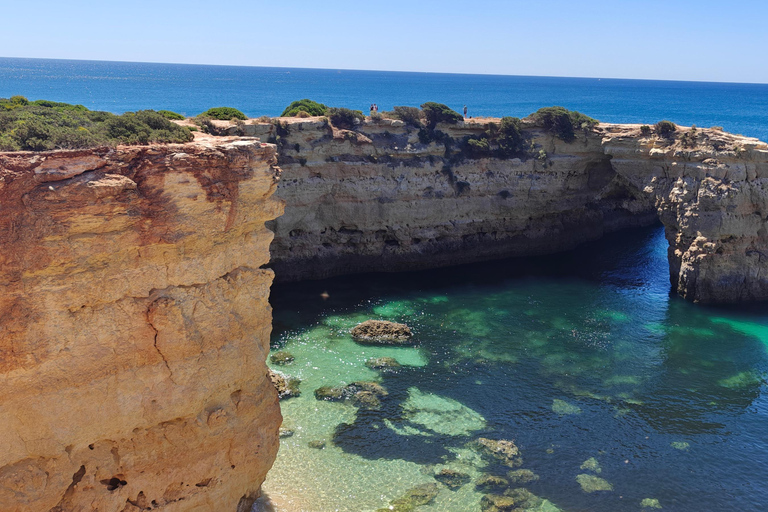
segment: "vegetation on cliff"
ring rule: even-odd
[[[75,149],[118,144],[181,143],[191,141],[193,137],[189,129],[173,123],[158,112],[146,110],[118,115],[100,111],[91,111],[82,105],[75,105],[45,100],[29,101],[20,95],[7,99],[0,98],[0,151],[41,151],[57,149]]]
[[[443,104],[432,102],[428,102],[421,105],[422,112],[425,119],[427,129],[432,130],[435,128],[438,123],[455,124],[463,120],[463,117],[458,113]]]
[[[668,138],[673,138],[674,134],[677,130],[677,126],[672,122],[667,120],[663,120],[655,124],[655,133],[661,137]]]
[[[303,99],[292,102],[282,113],[279,117],[296,117],[319,116],[325,116],[329,108],[327,106],[309,99]],[[302,115],[303,112],[307,115]]]
[[[504,117],[499,125],[491,122],[488,129],[478,136],[465,139],[462,148],[463,155],[472,158],[494,157],[499,158],[525,158],[530,145],[523,134],[521,119],[514,117]]]
[[[569,143],[575,139],[575,135],[578,130],[585,131],[590,130],[600,122],[577,111],[571,111],[559,106],[541,108],[529,116],[531,120],[562,140]]]
[[[235,119],[242,120],[246,120],[247,118],[244,113],[237,109],[230,107],[214,107],[200,114],[198,117],[205,117],[218,120],[230,120]]]
[[[338,128],[345,129],[353,129],[356,124],[363,121],[365,117],[362,111],[343,108],[328,108],[328,114],[332,125]]]

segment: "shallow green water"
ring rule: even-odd
[[[766,510],[768,497],[768,415],[764,393],[768,364],[768,304],[733,308],[703,308],[669,295],[665,241],[659,227],[622,233],[567,254],[543,258],[511,260],[417,273],[357,276],[273,287],[274,320],[273,350],[288,350],[296,361],[276,369],[301,379],[302,396],[281,401],[285,427],[294,434],[281,440],[279,456],[263,488],[285,510],[323,511],[365,511],[385,507],[416,484],[435,483],[435,473],[447,467],[469,475],[473,481],[453,491],[441,483],[435,500],[417,511],[478,511],[484,493],[472,483],[484,474],[504,475],[520,467],[535,472],[539,479],[508,488],[524,487],[536,495],[535,510],[583,511],[654,510],[655,503],[670,511]],[[413,327],[418,345],[411,347],[373,347],[354,343],[348,333],[350,328],[369,317],[404,322]],[[375,380],[388,390],[378,408],[359,407],[351,402],[316,401],[315,388]],[[481,437],[514,440],[524,463],[514,469],[481,455],[472,443]],[[403,366],[394,373],[367,369],[367,358],[392,356]],[[326,441],[323,449],[309,447],[311,441]]]

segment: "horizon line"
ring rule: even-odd
[[[254,68],[296,70],[331,71],[354,71],[384,73],[402,73],[448,75],[506,77],[539,78],[569,78],[589,80],[617,80],[690,83],[744,85],[768,85],[768,82],[742,82],[707,80],[695,80],[643,78],[609,77],[583,76],[544,75],[512,74],[427,71],[394,70],[378,69],[341,68],[305,67],[274,66],[231,64],[222,64],[146,61],[121,60],[83,59],[49,58],[45,57],[16,57],[0,56],[0,59],[33,60],[42,60],[111,63],[170,65],[187,66],[231,67]]]

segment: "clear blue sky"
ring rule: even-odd
[[[0,56],[267,66],[505,74],[696,80],[768,83],[768,3],[764,0],[608,0],[539,0],[412,1],[344,0],[236,0],[203,2],[196,0],[139,0],[116,2],[107,0],[29,1],[6,2],[3,8],[3,28],[0,32]]]

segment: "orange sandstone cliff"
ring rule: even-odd
[[[274,147],[254,140],[221,139],[215,142],[42,153],[0,154],[0,490],[0,511],[247,511],[276,455],[281,418],[276,393],[269,381],[265,364],[272,319],[268,298],[273,272],[261,267],[268,262],[272,234],[264,224],[282,213],[282,204],[272,197],[278,181]]]

